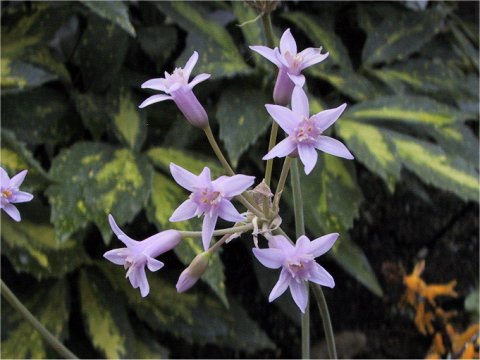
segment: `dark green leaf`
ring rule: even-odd
[[[130,21],[128,11],[128,6],[124,3],[120,1],[84,1],[80,1],[91,10],[95,13],[101,17],[106,19],[117,25],[124,30],[129,34],[135,38],[135,30]]]
[[[219,136],[223,142],[228,153],[233,167],[237,165],[240,157],[248,148],[252,144],[266,131],[271,123],[268,114],[265,109],[265,104],[270,100],[265,92],[255,89],[245,89],[245,87],[235,86],[230,86],[223,90],[219,101],[216,115],[220,128]]]
[[[232,76],[240,73],[244,73],[249,70],[242,58],[230,35],[224,28],[213,21],[207,19],[207,15],[197,3],[177,1],[179,2],[159,2],[155,4],[159,9],[181,27],[188,32],[186,48],[177,64],[182,67],[196,49],[199,53],[199,58],[198,63],[194,70],[195,73],[210,73],[213,77],[228,76]]]
[[[469,127],[462,124],[456,124],[452,126],[436,127],[430,129],[430,133],[437,142],[442,148],[448,156],[457,156],[463,158],[474,166],[478,166],[479,162],[479,154],[478,150],[479,144],[478,139]]]
[[[143,328],[135,328],[135,335],[133,347],[133,358],[138,359],[169,359],[169,350],[163,346],[158,343],[155,339],[155,334],[142,329]]]
[[[73,92],[72,96],[75,104],[75,106],[81,117],[83,124],[92,134],[97,141],[105,131],[110,120],[110,116],[107,112],[107,101],[104,96],[92,93],[88,93],[82,94],[78,92]]]
[[[87,331],[95,348],[101,351],[106,357],[111,359],[120,358],[131,358],[132,354],[133,340],[133,333],[128,319],[126,310],[121,297],[114,295],[114,292],[108,283],[103,277],[94,276],[93,272],[82,271],[80,274],[79,285],[80,300],[83,316],[86,326]]]
[[[395,60],[400,60],[417,51],[439,32],[440,32],[442,23],[442,15],[438,12],[434,10],[419,12],[407,12],[403,13],[398,17],[385,17],[379,26],[367,34],[367,39],[363,49],[362,58],[364,63],[369,65],[381,63],[389,63]]]
[[[55,336],[61,340],[65,337],[68,326],[69,308],[69,301],[66,283],[63,281],[58,281],[52,286],[43,285],[32,297],[25,301],[25,305],[44,326]],[[1,355],[3,359],[15,358],[22,359],[36,359],[49,358],[49,346],[45,344],[43,339],[39,332],[35,329],[17,313],[12,309],[8,307],[8,311],[2,312],[2,323],[6,317],[11,318],[16,318],[17,326],[6,334],[2,334]]]
[[[2,57],[1,62],[1,85],[2,93],[6,94],[11,93],[15,93],[37,87],[43,84],[57,79],[56,75],[21,60],[13,60]]]
[[[142,48],[152,60],[158,64],[159,62],[163,63],[171,54],[177,43],[177,32],[174,26],[160,25],[156,26],[146,27],[138,29],[138,40]]]
[[[50,225],[40,224],[35,224],[25,219],[19,224],[15,222],[6,216],[2,215],[2,225],[1,234],[3,242],[2,248],[3,253],[7,255],[17,272],[26,272],[38,279],[53,277],[61,278],[84,263],[88,261],[87,255],[82,247],[74,239],[68,239],[62,243],[58,243],[55,238],[54,230]]]
[[[152,168],[145,158],[134,154],[126,149],[117,149],[108,145],[99,143],[80,142],[59,154],[54,160],[49,174],[57,183],[49,187],[47,192],[52,208],[51,220],[54,224],[58,239],[64,239],[77,230],[85,226],[88,221],[93,221],[99,228],[106,243],[110,242],[111,232],[107,217],[111,212],[119,225],[131,220],[146,203],[151,190]]]
[[[329,53],[329,57],[324,62],[324,64],[332,63],[338,65],[342,68],[347,69],[351,69],[352,67],[348,53],[340,38],[334,33],[332,23],[326,23],[324,18],[321,19],[312,15],[301,12],[290,12],[283,15],[282,16],[300,28],[310,39],[314,43],[313,47],[322,47],[324,51]],[[322,68],[329,65],[316,65],[316,67],[320,66]]]
[[[174,182],[160,173],[156,173],[154,176],[152,194],[152,206],[148,212],[149,219],[157,225],[160,231],[172,228],[183,230],[201,230],[201,224],[197,221],[188,221],[171,223],[169,220],[174,211],[188,196],[182,188]],[[207,270],[201,279],[206,282],[227,307],[228,305],[225,292],[223,265],[217,253],[212,256]],[[196,255],[204,251],[200,238],[184,238],[180,244],[175,247],[174,251],[182,262],[187,266],[191,262]],[[175,158],[171,158],[171,161],[175,162]]]
[[[154,329],[167,332],[183,339],[190,343],[206,344],[211,343],[230,346],[238,350],[242,350],[248,353],[267,348],[273,348],[273,344],[265,334],[235,301],[230,300],[231,307],[228,311],[219,301],[212,297],[204,295],[198,292],[193,292],[179,294],[175,291],[174,286],[164,281],[161,276],[149,276],[151,291],[147,298],[141,298],[137,290],[132,288],[124,276],[124,270],[117,266],[101,263],[99,266],[114,288],[125,295],[129,303],[141,319],[146,322]]]

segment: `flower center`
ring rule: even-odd
[[[311,276],[312,266],[314,262],[313,257],[308,255],[302,255],[304,256],[295,257],[292,259],[288,260],[286,264],[289,271],[292,277],[297,280],[308,280]]]
[[[9,190],[9,189],[5,189],[1,191],[1,195],[3,198],[7,198],[7,199],[11,197],[12,195],[12,191]]]
[[[188,80],[185,75],[182,68],[175,68],[171,75],[167,73],[165,75],[165,79],[164,84],[167,88],[168,89],[175,84],[179,83],[183,85],[187,85],[188,84]]]
[[[284,57],[286,60],[288,64],[291,69],[298,69],[300,66],[303,60],[303,56],[299,55],[301,54],[292,55],[288,50],[284,55]]]
[[[295,130],[295,138],[298,143],[307,143],[305,144],[314,143],[317,139],[320,134],[321,136],[321,130],[315,126],[315,122],[310,119],[304,118],[299,124]]]
[[[196,191],[191,195],[192,199],[197,205],[202,212],[207,212],[216,206],[220,203],[223,197],[219,191],[211,191],[213,190],[208,188],[204,188]]]

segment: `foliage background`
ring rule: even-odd
[[[171,180],[167,165],[172,161],[198,173],[207,164],[217,175],[222,173],[201,132],[188,125],[172,103],[161,103],[140,111],[137,106],[149,93],[140,89],[140,83],[184,64],[194,49],[201,55],[195,71],[212,73],[212,78],[195,89],[233,165],[242,173],[262,176],[269,126],[264,104],[270,102],[274,76],[270,63],[248,50],[248,44],[266,44],[260,22],[236,26],[257,16],[256,12],[241,2],[76,2],[2,2],[1,107],[1,164],[11,175],[27,167],[29,171],[24,187],[35,194],[34,202],[20,205],[23,221],[18,225],[2,214],[2,278],[53,333],[82,357],[299,357],[298,313],[286,295],[270,306],[266,297],[277,275],[252,261],[248,236],[229,245],[212,263],[202,282],[187,294],[177,295],[173,286],[181,270],[201,249],[198,240],[188,239],[171,254],[163,257],[167,267],[149,276],[152,292],[145,300],[125,281],[122,269],[102,260],[104,251],[120,245],[108,227],[107,214],[112,213],[126,232],[139,240],[171,226],[194,230],[199,223],[168,224],[168,216],[187,195]],[[385,275],[390,264],[410,270],[415,259],[424,258],[433,265],[428,275],[439,282],[458,278],[461,298],[449,305],[461,309],[467,295],[478,293],[478,119],[478,2],[430,2],[425,10],[418,3],[282,2],[272,16],[277,37],[289,26],[300,46],[322,46],[331,56],[307,72],[307,82],[313,113],[347,101],[348,109],[333,131],[356,155],[355,163],[322,155],[313,174],[302,179],[309,236],[338,231],[343,236],[324,263],[337,280],[337,289],[326,292],[337,334],[355,330],[362,345],[356,353],[364,357],[422,357],[429,342],[416,333],[408,314],[399,313],[396,306],[401,285]],[[2,305],[2,358],[55,357],[56,356],[4,301]],[[281,213],[286,229],[292,229],[292,211],[286,203]],[[313,327],[314,343],[322,340],[321,331]],[[468,322],[468,312],[459,321]],[[275,161],[275,175],[281,164]]]

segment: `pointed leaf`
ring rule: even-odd
[[[80,1],[82,3],[95,13],[101,17],[106,19],[117,25],[124,30],[131,36],[135,37],[135,30],[131,23],[129,19],[128,9],[128,5],[122,2],[116,1]]]

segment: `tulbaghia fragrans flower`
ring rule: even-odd
[[[142,102],[139,107],[143,108],[154,103],[166,100],[173,100],[186,118],[192,125],[203,129],[208,126],[208,116],[205,110],[196,97],[192,90],[194,86],[203,81],[208,79],[211,75],[205,73],[197,75],[191,82],[188,82],[192,70],[198,59],[198,54],[195,50],[183,69],[177,68],[170,74],[165,71],[165,78],[157,78],[149,80],[142,84],[142,88],[148,88],[165,92],[166,94],[153,95]]]
[[[296,86],[292,95],[292,109],[282,106],[269,104],[265,105],[267,110],[272,117],[288,135],[287,137],[272,148],[270,152],[263,157],[264,161],[275,157],[282,157],[298,154],[304,166],[305,172],[308,175],[313,169],[318,159],[317,149],[336,156],[348,159],[354,158],[344,144],[337,140],[321,134],[336,121],[346,108],[346,103],[336,108],[322,111],[312,116],[309,115],[309,104],[308,99],[304,91],[300,87]]]
[[[150,289],[145,270],[146,265],[150,271],[154,272],[162,268],[165,264],[154,258],[174,248],[181,240],[181,234],[175,230],[167,230],[154,235],[142,241],[136,241],[127,236],[117,225],[112,215],[109,215],[109,222],[113,231],[117,236],[126,246],[125,248],[114,249],[104,253],[104,257],[115,264],[124,266],[127,271],[126,275],[129,279],[131,284],[134,288],[140,288],[141,296],[144,297],[148,295]]]
[[[328,53],[322,54],[321,52],[322,48],[308,48],[298,53],[296,42],[288,28],[283,34],[280,41],[280,49],[276,48],[272,49],[264,46],[250,46],[250,49],[258,53],[266,58],[277,66],[279,70],[274,89],[273,99],[276,104],[286,106],[290,101],[295,84],[302,87],[304,82],[304,77],[301,73],[304,69],[313,65],[319,63],[328,57]]]
[[[191,288],[195,284],[208,268],[209,261],[211,254],[208,250],[196,256],[191,263],[181,274],[176,285],[177,292],[181,293],[186,291]]]
[[[24,170],[19,173],[10,179],[7,173],[4,169],[0,167],[0,207],[13,219],[18,222],[21,220],[21,216],[17,208],[12,203],[19,203],[31,201],[33,197],[33,195],[29,193],[18,190],[23,181],[28,171]]]
[[[242,193],[254,183],[254,176],[239,175],[229,176],[222,176],[213,181],[211,180],[210,169],[206,166],[198,176],[172,163],[170,163],[170,170],[173,177],[179,185],[192,192],[189,198],[185,201],[175,210],[170,219],[171,222],[183,221],[198,216],[204,215],[202,231],[202,240],[205,251],[208,250],[210,242],[218,217],[227,221],[236,222],[243,221],[246,219],[235,208],[230,200],[234,197]]]
[[[333,288],[335,284],[331,275],[313,259],[324,254],[332,247],[339,234],[333,233],[321,237],[311,241],[305,236],[300,236],[295,245],[292,245],[283,235],[273,236],[269,241],[269,248],[262,249],[258,248],[253,248],[253,253],[260,263],[269,268],[275,269],[282,268],[278,281],[272,290],[269,296],[269,301],[271,302],[284,293],[288,287],[289,288],[294,301],[304,314],[308,299],[308,281],[321,285]]]

